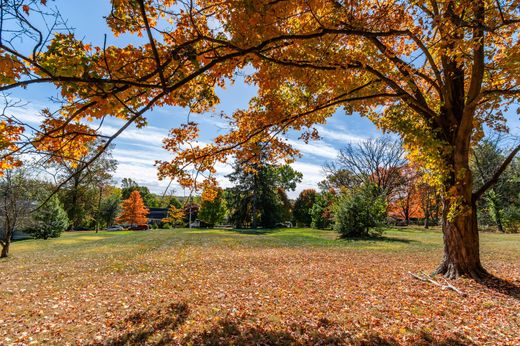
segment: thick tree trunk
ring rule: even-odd
[[[479,242],[479,236],[476,221],[476,208],[470,208],[470,210],[457,216],[453,220],[449,220],[443,214],[444,259],[436,271],[437,274],[441,274],[449,278],[456,278],[460,276],[468,276],[474,279],[479,280],[485,277],[487,273],[480,263]]]
[[[4,245],[4,243],[0,244],[2,245],[2,249],[0,254],[0,258],[8,257],[9,252],[10,242],[8,239]]]
[[[442,262],[436,271],[437,274],[441,274],[449,278],[456,278],[460,276],[467,276],[477,280],[484,278],[487,274],[480,261],[479,244],[479,239],[476,204],[473,200],[472,191],[472,181],[471,172],[469,169],[467,152],[461,151],[455,155],[453,167],[454,167],[454,172],[446,187],[446,194],[443,207],[442,223],[444,242],[444,257]]]

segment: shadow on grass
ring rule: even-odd
[[[488,288],[493,290],[499,293],[510,296],[520,301],[520,285],[511,282],[492,275],[490,275],[480,281],[480,283]]]
[[[281,229],[274,229],[260,228],[258,229],[229,229],[225,231],[227,231],[235,233],[251,235],[264,235],[276,233],[281,231]]]
[[[201,333],[188,335],[183,340],[182,344],[193,345],[284,345],[295,345],[299,346],[310,345],[379,345],[397,346],[401,344],[396,339],[388,335],[382,335],[372,332],[359,336],[359,333],[350,333],[339,329],[337,325],[331,324],[321,325],[320,328],[303,326],[298,324],[288,327],[287,330],[277,331],[259,326],[245,326],[238,321],[228,320],[223,320],[219,324],[208,330]],[[414,345],[433,345],[437,346],[458,345],[472,345],[471,341],[463,336],[453,336],[442,339],[437,339],[426,333],[420,333],[415,336]]]
[[[184,304],[173,304],[163,309],[137,313],[128,317],[115,327],[116,331],[121,330],[122,333],[112,338],[94,342],[89,345],[153,345],[157,346],[174,344],[187,345],[298,345],[381,345],[392,346],[401,344],[393,337],[385,333],[379,334],[372,331],[359,332],[359,330],[347,331],[342,330],[340,326],[327,320],[320,320],[317,326],[294,323],[281,330],[273,330],[272,328],[260,325],[256,326],[238,319],[226,318],[210,328],[201,332],[194,332],[175,336],[175,332],[186,320],[189,314],[188,306]],[[453,345],[474,345],[471,341],[462,335],[448,336],[442,339],[436,338],[425,332],[419,332],[410,336],[414,345],[425,345],[444,346]]]
[[[172,333],[185,322],[189,314],[189,310],[187,305],[183,303],[173,303],[161,309],[141,311],[129,316],[112,328],[122,332],[114,337],[100,341],[93,342],[89,345],[95,346],[108,345],[112,346],[133,345],[140,345],[144,344],[151,345],[168,345],[172,344]]]
[[[419,241],[415,240],[394,237],[380,236],[374,236],[370,237],[352,237],[348,238],[342,237],[338,238],[338,240],[346,242],[350,242],[365,241],[377,243],[379,242],[386,243],[404,243],[408,244],[415,243],[420,243]]]

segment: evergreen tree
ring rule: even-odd
[[[34,215],[34,219],[36,223],[33,229],[29,231],[35,238],[46,239],[53,237],[59,237],[64,230],[69,226],[69,220],[67,214],[57,196],[55,195],[36,211]]]
[[[255,228],[259,225],[266,228],[274,227],[278,223],[285,221],[284,216],[285,212],[284,207],[284,202],[279,191],[294,190],[297,183],[301,181],[302,174],[294,170],[289,165],[274,165],[268,164],[256,165],[253,170],[247,169],[245,165],[236,164],[234,172],[228,176],[231,182],[236,183],[234,187],[228,190],[227,200],[230,211],[230,222],[237,227],[250,227]]]
[[[385,196],[376,184],[366,183],[355,189],[349,190],[337,200],[334,210],[335,220],[334,229],[339,232],[341,236],[347,238],[364,237],[382,233],[382,227],[386,221],[387,206]]]

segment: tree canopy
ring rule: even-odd
[[[380,128],[400,134],[411,159],[423,165],[431,174],[432,180],[444,189],[446,255],[437,272],[453,277],[466,274],[478,279],[486,274],[480,263],[475,203],[496,179],[492,179],[474,192],[469,164],[470,146],[482,137],[484,125],[502,131],[507,128],[503,112],[518,100],[519,86],[518,1],[469,0],[451,1],[364,1],[304,0],[292,1],[232,0],[219,1],[205,0],[182,2],[167,0],[114,1],[106,20],[114,35],[126,34],[143,36],[147,42],[139,45],[115,46],[94,46],[77,38],[72,31],[54,29],[67,26],[60,15],[43,0],[7,0],[2,3],[2,27],[0,47],[0,92],[42,83],[54,84],[60,91],[59,109],[42,111],[45,120],[31,136],[20,137],[24,125],[5,110],[0,125],[1,168],[19,164],[19,154],[36,150],[50,156],[52,160],[70,160],[83,168],[96,159],[82,160],[88,144],[99,134],[93,125],[109,116],[121,119],[126,123],[98,147],[98,155],[133,122],[139,127],[146,125],[145,113],[154,107],[167,106],[189,107],[192,112],[204,112],[219,102],[214,89],[233,77],[236,70],[248,66],[253,68],[245,79],[258,87],[258,96],[251,100],[249,108],[224,117],[232,124],[230,132],[216,137],[210,145],[187,145],[198,136],[198,124],[189,122],[171,132],[164,145],[172,154],[172,160],[159,163],[160,178],[177,178],[182,185],[198,185],[199,172],[207,178],[201,185],[207,191],[215,184],[215,165],[232,157],[253,162],[265,143],[271,144],[263,156],[271,161],[290,159],[297,153],[282,137],[291,130],[302,131],[301,140],[306,141],[319,137],[314,125],[323,122],[341,106],[347,113],[358,112],[368,117]],[[34,43],[31,53],[18,45],[20,36]],[[32,13],[47,17],[48,26],[34,22]],[[517,147],[506,159],[506,165],[517,152]]]

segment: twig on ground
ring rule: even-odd
[[[451,284],[445,279],[444,280],[446,284],[445,285],[433,280],[433,278],[428,275],[424,273],[420,273],[420,275],[415,274],[409,271],[408,274],[414,278],[421,281],[431,283],[439,287],[443,290],[450,289],[464,297],[468,295]]]

